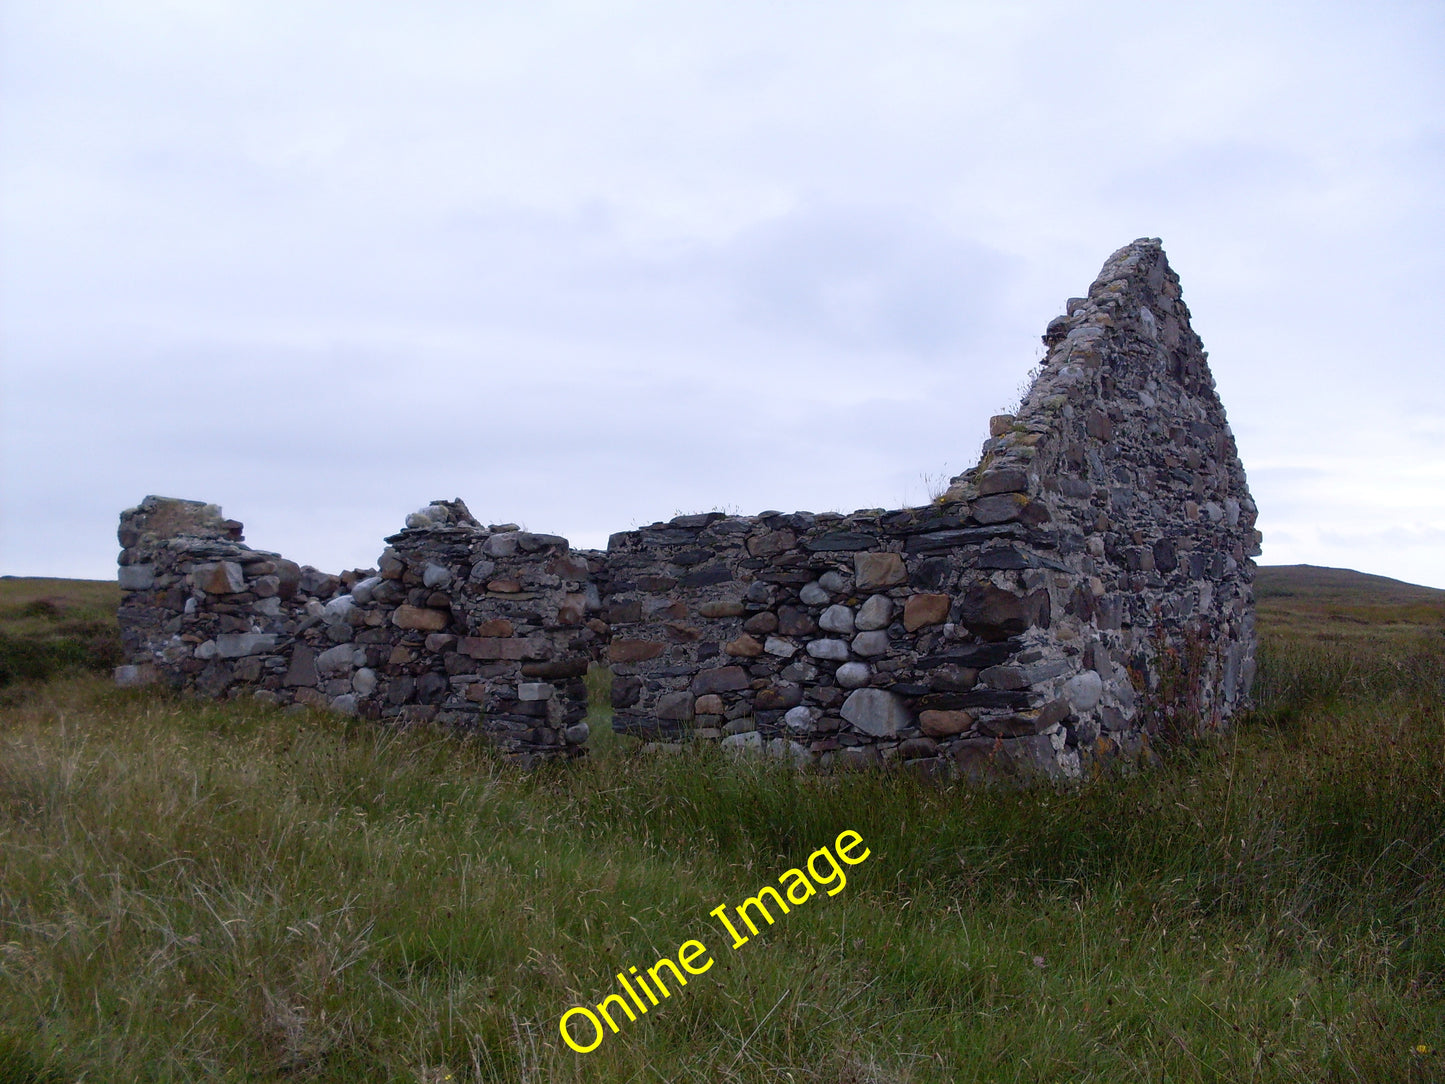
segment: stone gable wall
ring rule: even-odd
[[[982,459],[929,508],[833,515],[690,516],[613,536],[602,578],[617,727],[666,738],[685,731],[814,763],[907,760],[921,770],[969,776],[1032,773],[1070,779],[1117,755],[1138,755],[1150,727],[1218,726],[1243,703],[1254,669],[1253,565],[1255,508],[1202,349],[1158,242],[1145,239],[1114,253],[1089,291],[1046,329],[1047,357],[1017,416],[994,417]]]
[[[153,498],[122,516],[122,625],[132,663],[119,674],[126,681],[160,677],[200,692],[323,705],[375,718],[426,719],[481,726],[511,752],[529,758],[576,753],[586,744],[584,672],[593,659],[611,667],[615,728],[659,742],[696,738],[829,766],[897,760],[934,775],[1079,777],[1112,758],[1138,756],[1153,730],[1219,726],[1244,703],[1254,670],[1254,504],[1198,338],[1158,240],[1144,239],[1115,252],[1089,290],[1046,329],[1047,357],[1017,416],[994,417],[981,461],[927,508],[833,514],[691,515],[612,536],[606,554],[571,551],[565,539],[479,525],[460,502],[435,502],[392,538],[376,572],[330,577],[241,545],[238,526],[210,506]]]

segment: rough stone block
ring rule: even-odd
[[[851,643],[852,651],[858,655],[867,658],[872,658],[886,654],[890,648],[890,640],[886,630],[861,632],[854,637]]]
[[[159,676],[156,667],[151,664],[128,664],[115,667],[113,675],[115,684],[123,688],[140,687],[155,683]]]
[[[778,631],[784,636],[807,636],[813,634],[817,629],[817,624],[806,611],[790,606],[782,606],[778,612]]]
[[[782,682],[759,691],[754,700],[754,706],[756,711],[784,711],[796,706],[802,702],[804,693],[800,685],[790,682]]]
[[[950,596],[943,594],[914,594],[907,599],[904,610],[904,627],[911,632],[926,627],[943,623],[947,620],[951,603]]]
[[[557,610],[556,621],[557,625],[565,627],[580,625],[583,621],[585,616],[587,599],[585,594],[578,593],[566,594]]]
[[[436,632],[444,630],[449,622],[449,614],[441,610],[403,604],[392,613],[391,622],[400,629]]]
[[[612,641],[608,648],[608,658],[613,663],[632,663],[658,658],[666,648],[665,644],[651,641],[622,639]]]
[[[699,695],[743,690],[749,687],[750,681],[746,672],[740,666],[728,666],[700,671],[693,679],[691,685],[692,692]]]
[[[241,565],[233,561],[222,561],[212,564],[199,565],[190,573],[192,583],[197,589],[209,595],[221,595],[239,593],[245,590],[245,578]]]
[[[731,753],[742,755],[760,755],[763,750],[763,742],[761,734],[755,731],[750,731],[741,733],[731,734],[723,738],[720,743],[721,747]]]
[[[965,592],[961,606],[960,621],[974,634],[987,641],[1001,641],[1020,634],[1034,626],[1046,627],[1049,620],[1049,597],[1046,589],[1020,596],[985,582]]]
[[[1006,493],[1022,493],[1028,490],[1028,474],[1023,468],[1002,468],[985,473],[978,479],[977,488],[980,497]]]
[[[855,554],[854,562],[855,574],[855,583],[857,591],[872,591],[904,583],[907,577],[902,555],[895,553],[876,553],[864,552]]]
[[[485,637],[466,637],[459,641],[458,649],[461,653],[478,660],[498,660],[519,661],[530,656],[529,645],[526,640],[515,638]]]
[[[271,634],[247,633],[221,633],[216,638],[217,654],[223,658],[237,658],[250,655],[267,654],[275,650],[276,644],[276,636]]]
[[[290,661],[282,684],[287,687],[315,687],[318,683],[319,677],[316,665],[316,652],[306,645],[297,645],[292,651]]]
[[[137,591],[151,590],[155,581],[155,566],[151,564],[138,564],[134,565],[121,566],[118,571],[119,586],[124,590]]]
[[[881,689],[864,688],[853,691],[844,702],[841,712],[842,718],[859,730],[876,737],[891,737],[912,724],[912,716],[902,699],[891,693]]]
[[[973,725],[974,720],[970,712],[959,710],[946,711],[936,710],[924,710],[919,715],[919,726],[924,734],[934,738],[946,738],[967,732]]]
[[[688,721],[694,717],[695,699],[691,692],[674,692],[665,694],[659,698],[652,712],[658,719],[673,721]]]
[[[1108,441],[1112,439],[1114,431],[1113,423],[1107,414],[1098,409],[1091,409],[1086,416],[1086,431],[1089,436],[1101,441]]]
[[[978,523],[985,526],[1010,522],[1019,519],[1028,502],[1028,498],[1018,493],[1001,493],[994,496],[982,497],[972,503],[971,513]]]

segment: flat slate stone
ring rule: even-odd
[[[712,585],[733,580],[733,574],[725,565],[717,564],[696,570],[685,575],[679,581],[683,587],[693,588]]]
[[[739,666],[729,666],[700,671],[691,682],[692,692],[699,695],[736,691],[748,688],[750,683],[747,673]]]
[[[663,643],[651,641],[621,639],[612,641],[608,647],[608,657],[611,662],[620,663],[627,663],[645,661],[659,657],[667,647]]]
[[[981,544],[1000,537],[1020,537],[1023,532],[1022,528],[1010,524],[1003,526],[951,529],[911,535],[904,540],[905,551],[909,553],[933,553],[946,552]]]
[[[292,651],[290,663],[283,679],[283,685],[287,687],[315,687],[319,679],[315,663],[316,657],[315,651],[306,645],[298,644]]]
[[[879,545],[879,538],[874,535],[855,532],[834,532],[811,539],[804,540],[803,546],[811,552],[859,551],[871,549]]]
[[[978,568],[994,570],[1018,570],[1030,567],[1029,557],[1011,545],[989,549],[980,553],[976,564]]]
[[[1016,641],[1005,640],[921,657],[917,664],[920,669],[931,669],[946,665],[955,665],[977,670],[1001,663],[1010,658],[1020,649]]]

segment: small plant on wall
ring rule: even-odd
[[[1211,648],[1210,639],[1197,623],[1192,623],[1171,637],[1162,627],[1156,627],[1152,636],[1153,681],[1147,681],[1135,670],[1135,683],[1143,694],[1142,721],[1146,733],[1168,745],[1219,729],[1221,721],[1214,697],[1205,695],[1206,686],[1219,671],[1219,647]]]

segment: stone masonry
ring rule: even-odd
[[[604,659],[611,669],[614,728],[655,741],[709,740],[825,766],[895,761],[936,776],[1076,778],[1117,757],[1137,758],[1153,731],[1217,728],[1245,703],[1254,668],[1253,556],[1260,552],[1254,505],[1203,351],[1158,240],[1142,239],[1113,254],[1089,290],[1046,328],[1047,356],[1017,415],[993,417],[981,460],[929,507],[834,514],[690,515],[612,536],[606,553],[572,551],[564,538],[478,524],[460,501],[438,501],[410,517],[374,569],[331,577],[241,544],[240,527],[212,506],[152,497],[121,517],[122,630],[131,663],[117,672],[123,683],[162,679],[210,696],[250,694],[276,703],[310,703],[373,718],[475,725],[525,761],[584,749],[587,665]]]
[[[482,528],[461,501],[437,501],[408,517],[406,529],[388,539],[377,569],[331,576],[242,544],[240,523],[223,519],[216,506],[152,496],[121,516],[120,625],[129,663],[116,671],[122,685],[162,681],[212,697],[248,694],[274,704],[305,704],[375,719],[480,726],[503,750],[522,759],[578,753],[587,741],[585,674],[607,629],[586,614],[600,605],[593,579],[601,555],[572,552],[563,538],[520,531],[513,524]]]

